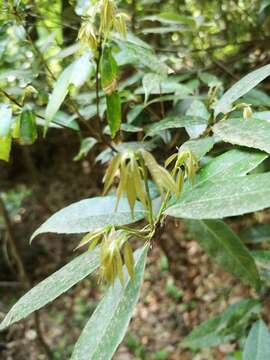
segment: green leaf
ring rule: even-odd
[[[13,122],[12,115],[12,111],[10,107],[8,105],[4,104],[0,104],[0,138],[8,137],[6,136],[10,135],[10,132],[11,126]]]
[[[10,153],[11,149],[12,141],[11,135],[6,135],[8,136],[0,137],[0,159],[8,162],[9,161]]]
[[[121,50],[119,53],[115,55],[118,65],[130,64],[143,65],[151,71],[159,74],[166,75],[171,72],[171,69],[162,61],[156,56],[150,47],[141,41],[137,41],[137,38],[133,35],[128,34],[127,39],[123,40],[119,38],[115,39],[117,42]],[[134,42],[134,38],[136,39]]]
[[[202,82],[210,87],[210,88],[218,86],[221,86],[222,84],[221,80],[218,79],[215,75],[205,72],[201,73],[199,73],[199,78]]]
[[[252,251],[251,254],[255,260],[255,261],[259,268],[263,268],[269,270],[270,270],[270,251],[264,250],[258,250],[256,251]]]
[[[122,131],[129,132],[139,132],[144,130],[140,127],[135,126],[131,124],[125,123],[121,124],[121,127],[120,127]]]
[[[179,83],[179,79],[176,77],[167,77],[163,74],[157,74],[158,78],[158,81],[154,82],[152,82],[151,87],[151,92],[150,89],[150,85],[148,89],[149,94],[155,95],[168,94],[174,93],[177,94],[177,98],[185,98],[192,94],[193,90],[192,90],[186,85]],[[145,94],[145,88],[144,86],[136,89],[135,94]],[[149,102],[148,103],[147,105],[151,104],[154,100],[162,101],[166,101],[166,99],[158,98],[160,99],[155,99]],[[167,99],[167,100],[171,99],[173,100],[177,99],[174,97],[170,97],[172,98]],[[150,77],[151,74],[146,74]],[[153,72],[152,75],[156,75]],[[146,84],[146,79],[145,82]]]
[[[248,243],[252,243],[254,244],[264,242],[270,242],[270,224],[261,224],[263,225],[252,226],[242,231],[240,235],[244,242]]]
[[[182,151],[186,150],[190,150],[196,157],[199,160],[206,154],[211,150],[217,141],[212,135],[211,137],[207,137],[203,138],[189,140],[182,144],[179,150]]]
[[[23,110],[20,116],[19,123],[19,139],[21,144],[24,145],[29,145],[33,144],[36,140],[37,138],[37,134],[36,117],[32,111],[28,110]]]
[[[218,333],[218,327],[221,322],[221,315],[208,320],[204,322],[195,328],[185,339],[181,345],[195,350],[197,349],[213,347],[223,343],[232,339],[234,337],[230,336],[224,337],[223,335]]]
[[[106,94],[111,94],[117,87],[118,66],[113,56],[110,48],[106,46],[103,50],[100,63],[101,84],[103,89]]]
[[[98,249],[96,249],[91,252],[87,252],[77,257],[34,287],[23,296],[10,310],[0,325],[0,330],[1,330],[22,319],[28,316],[28,315],[41,308],[55,299],[60,295],[65,292],[88,275],[96,270],[99,265],[99,256]]]
[[[145,265],[148,246],[146,246],[142,249],[139,249],[135,254],[136,259],[134,272],[135,274],[133,278],[127,277],[127,271],[125,271],[125,283],[123,288],[118,279],[114,285],[110,287],[82,332],[72,354],[71,360],[107,360],[111,359],[118,346],[122,340],[125,334],[135,306],[139,298],[139,294],[144,272]]]
[[[181,218],[200,219],[217,219],[230,216],[240,215],[264,209],[270,207],[270,191],[269,187],[270,177],[270,173],[264,173],[245,176],[232,179],[228,179],[214,183],[206,182],[196,188],[190,192],[184,194],[179,200],[173,199],[170,207],[166,209],[165,214]]]
[[[206,123],[202,125],[199,125],[187,126],[186,129],[187,132],[191,138],[196,138],[203,134],[207,127],[207,123],[210,115],[205,105],[202,101],[196,100],[194,100],[191,104],[186,113],[186,115],[196,117],[202,118],[206,120]]]
[[[98,197],[82,200],[72,204],[62,209],[54,214],[37,229],[30,239],[32,239],[39,234],[48,232],[57,233],[82,233],[97,230],[107,225],[123,225],[135,222],[145,217],[145,211],[139,203],[136,203],[134,210],[134,217],[132,217],[127,199],[124,198],[120,200],[117,211],[115,210],[116,202],[116,196],[106,196],[104,197]]]
[[[163,23],[167,23],[172,24],[170,23],[177,24],[182,24],[192,26],[196,26],[196,23],[192,17],[184,16],[178,14],[174,12],[162,12],[162,13],[154,15],[143,17],[142,20],[159,21]]]
[[[227,91],[224,94],[218,102],[216,103],[214,111],[216,117],[220,112],[225,113],[229,112],[232,107],[232,103],[244,95],[253,88],[270,75],[270,65],[266,65],[252,72],[245,76],[239,81],[235,84]]]
[[[198,125],[203,125],[207,124],[207,120],[199,117],[195,117],[186,115],[187,116],[183,116],[175,117],[177,116],[169,117],[168,117],[158,122],[152,124],[146,127],[146,133],[151,136],[164,130],[170,129],[181,128],[189,126]]]
[[[161,83],[164,78],[165,77],[158,74],[152,73],[148,73],[146,74],[145,74],[142,80],[143,87],[145,95],[145,99],[144,101],[146,104],[149,97],[153,90],[155,90],[157,86],[158,87],[160,88],[160,94],[161,92]]]
[[[190,220],[186,222],[189,230],[195,235],[195,238],[212,260],[221,266],[227,271],[233,274],[244,282],[249,284],[258,290],[260,287],[260,278],[254,260],[245,246],[238,236],[223,222],[219,220]]]
[[[255,119],[266,120],[264,121],[270,122],[270,111],[261,111],[259,112],[253,112],[253,116],[251,116]]]
[[[262,320],[258,320],[252,327],[249,334],[245,344],[243,355],[243,360],[266,360],[270,359],[270,334],[268,328]]]
[[[216,124],[213,128],[213,132],[218,136],[224,141],[229,143],[234,144],[245,146],[262,150],[270,153],[270,123],[260,119],[254,119],[246,120],[238,118],[232,118],[234,119],[223,120]]]
[[[187,336],[182,344],[183,347],[188,347],[192,349],[198,349],[216,346],[234,339],[236,338],[239,330],[243,332],[247,326],[253,314],[258,314],[261,308],[259,301],[251,299],[244,299],[231,305],[220,315],[203,322],[198,326]]]
[[[213,182],[225,180],[227,178],[231,178],[245,175],[251,171],[259,165],[263,161],[268,157],[268,154],[263,153],[258,151],[252,151],[240,149],[233,149],[226,152],[221,155],[216,157],[207,163],[198,173],[196,177],[196,187],[200,185],[205,182]]]
[[[107,112],[108,123],[110,128],[111,133],[111,137],[114,138],[118,131],[119,131],[121,123],[121,102],[120,97],[117,91],[116,91],[106,96]]]
[[[79,152],[74,158],[74,161],[76,161],[80,160],[86,156],[87,156],[88,153],[93,147],[97,142],[98,141],[94,138],[92,137],[88,137],[82,140]]]
[[[86,54],[77,59],[64,70],[59,77],[56,82],[52,93],[49,100],[48,104],[46,108],[45,115],[46,122],[45,131],[47,130],[49,124],[52,120],[54,116],[59,109],[61,105],[69,91],[70,85],[74,85],[75,87],[79,87],[86,81],[90,74],[92,68],[91,64],[89,60],[89,56],[90,55]]]

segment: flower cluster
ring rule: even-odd
[[[177,188],[176,183],[173,178],[167,170],[158,164],[152,154],[145,150],[141,149],[135,152],[130,150],[122,153],[119,153],[112,159],[103,179],[104,183],[104,193],[106,193],[112,185],[115,177],[119,176],[119,181],[116,194],[117,196],[117,200],[116,209],[121,196],[126,195],[131,209],[133,211],[137,197],[146,208],[148,207],[147,188],[148,172],[149,172],[153,180],[160,191],[162,195],[169,190],[174,193],[177,193]]]
[[[92,9],[91,16],[84,20],[82,24],[78,34],[78,38],[82,43],[91,48],[95,52],[98,48],[101,37],[104,42],[108,37],[111,31],[116,31],[122,36],[126,37],[126,21],[128,20],[128,16],[124,13],[118,12],[114,0],[100,0]]]
[[[100,279],[110,284],[114,283],[115,279],[118,278],[124,287],[125,277],[123,269],[124,264],[130,277],[133,277],[134,273],[134,261],[132,248],[129,242],[130,234],[128,231],[121,230],[117,230],[113,227],[109,226],[97,231],[88,234],[83,237],[77,248],[87,244],[89,245],[89,250],[91,250],[99,244],[100,244]]]

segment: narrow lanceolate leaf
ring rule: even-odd
[[[99,265],[99,257],[98,248],[92,252],[87,252],[79,256],[34,287],[21,298],[10,310],[0,325],[0,331],[12,324],[28,316],[28,315],[41,308],[55,299],[60,295],[65,292],[88,275],[97,269]]]
[[[116,91],[106,96],[107,114],[108,123],[110,128],[111,133],[111,137],[114,138],[118,131],[119,131],[121,123],[121,102],[119,94],[117,91]]]
[[[215,106],[215,116],[222,112],[222,113],[226,113],[230,111],[232,107],[232,103],[244,95],[252,89],[267,77],[270,75],[270,65],[266,65],[248,74],[235,84],[227,91],[224,94]]]
[[[117,89],[117,85],[118,67],[109,47],[105,47],[103,50],[100,65],[101,80],[101,84],[103,89],[106,94],[110,94],[116,90]]]
[[[213,128],[213,132],[218,136],[224,141],[229,143],[234,144],[245,146],[258,149],[270,153],[270,123],[260,119],[255,119],[245,120],[238,118],[232,118],[234,119],[223,120],[216,124]]]
[[[160,190],[160,192],[166,191],[169,190],[174,193],[177,193],[177,187],[175,182],[173,178],[169,172],[158,164],[152,154],[146,151],[142,151],[143,158],[148,169],[149,170],[154,181]]]
[[[69,90],[71,84],[75,86],[75,87],[79,87],[86,81],[90,74],[92,68],[91,64],[89,60],[89,56],[90,55],[86,54],[77,59],[64,70],[59,77],[55,83],[53,91],[51,95],[45,112],[46,124],[45,130],[47,129],[49,124],[60,107],[66,96]]]
[[[57,212],[53,215],[35,231],[31,238],[32,239],[39,234],[48,232],[57,233],[83,233],[98,230],[107,225],[122,225],[132,223],[145,217],[145,211],[139,203],[136,203],[134,210],[134,216],[132,216],[127,199],[122,199],[119,203],[117,211],[115,210],[116,202],[116,196],[107,196],[105,197],[98,197],[82,200],[66,207]]]
[[[233,231],[223,222],[219,220],[191,220],[187,222],[189,230],[194,234],[196,239],[211,259],[221,266],[227,271],[233,274],[244,282],[249,284],[258,290],[260,287],[260,278],[253,258],[243,243]]]
[[[12,141],[11,135],[6,135],[8,136],[0,137],[0,160],[9,161],[10,154]]]
[[[187,116],[172,117],[168,117],[156,123],[147,126],[146,131],[147,135],[153,135],[163,130],[178,128],[181,128],[189,126],[198,125],[203,125],[207,124],[207,120],[200,117],[196,117],[185,115]]]
[[[120,154],[117,154],[111,161],[107,169],[103,180],[104,184],[104,193],[108,193],[107,192],[112,184],[114,178],[119,168],[121,158]]]
[[[227,178],[231,178],[245,175],[251,171],[259,165],[263,161],[268,157],[268,154],[262,152],[256,151],[252,151],[240,149],[232,149],[215,158],[209,162],[201,169],[197,175],[195,187],[196,186],[209,181],[213,182],[225,180]]]
[[[33,144],[36,140],[37,138],[37,134],[36,117],[32,111],[28,110],[25,110],[21,113],[19,121],[20,126],[19,131],[19,140],[22,145],[29,145]]]
[[[270,334],[268,328],[262,320],[258,320],[252,327],[249,334],[245,344],[243,355],[243,360],[266,360],[270,359]]]
[[[239,330],[243,331],[249,324],[252,317],[260,312],[261,308],[259,301],[251,299],[244,299],[231,305],[225,310],[223,314],[214,317],[200,324],[187,336],[182,344],[183,347],[188,347],[194,349],[207,348],[215,346],[237,338]]]
[[[141,285],[143,278],[144,271],[148,247],[147,246],[135,253],[136,262],[135,260],[134,278],[130,278],[125,270],[125,275],[124,286],[117,280],[115,284],[111,286],[98,306],[82,332],[72,354],[71,360],[107,360],[111,359],[118,346],[122,340],[125,334],[135,306],[138,300]]]
[[[166,209],[165,214],[181,218],[200,219],[219,219],[224,217],[240,215],[264,209],[270,207],[270,191],[269,187],[270,179],[270,173],[264,173],[245,176],[213,183],[206,182],[197,187],[193,191],[185,193],[179,200],[174,199],[171,203],[171,206]]]

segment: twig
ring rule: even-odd
[[[100,39],[97,50],[96,65],[95,78],[95,82],[96,102],[96,106],[97,118],[97,122],[98,130],[100,138],[101,140],[103,137],[103,135],[101,127],[100,105],[100,98],[99,93],[100,89],[99,80],[99,69],[102,53],[102,43]]]

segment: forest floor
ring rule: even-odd
[[[183,348],[181,344],[183,339],[197,324],[223,311],[228,305],[242,298],[255,297],[254,292],[214,265],[202,251],[196,242],[182,235],[179,223],[170,222],[164,237],[181,237],[184,262],[180,264],[183,278],[174,280],[168,269],[168,260],[155,243],[149,253],[145,277],[139,302],[125,338],[114,357],[114,360],[132,360],[136,359],[149,360],[217,360],[230,359],[229,355],[236,349],[236,344],[232,343],[223,345],[213,350],[207,350],[196,353]],[[15,235],[20,243],[21,253],[25,260],[27,269],[34,283],[38,283],[66,263],[75,255],[74,250],[80,238],[74,236],[44,235],[35,240],[33,245],[29,247],[28,240],[32,232],[53,212],[75,201],[98,194],[101,187],[100,178],[91,161],[84,161],[80,163],[69,163],[58,166],[59,160],[66,156],[60,153],[50,157],[50,165],[44,172],[39,171],[41,181],[38,190],[42,189],[43,198],[51,209],[44,209],[44,205],[34,195],[26,197],[13,220]],[[43,333],[50,347],[53,351],[55,360],[67,360],[72,352],[73,345],[102,295],[103,290],[98,285],[98,278],[88,277],[40,311]],[[37,334],[34,325],[32,316],[0,334],[0,360],[46,360],[36,342]],[[0,321],[12,305],[24,293],[4,255],[0,259]],[[16,186],[27,183],[28,171],[21,171],[19,177],[16,173]],[[265,310],[265,319],[269,320],[270,308]],[[5,237],[2,237],[3,250]]]

